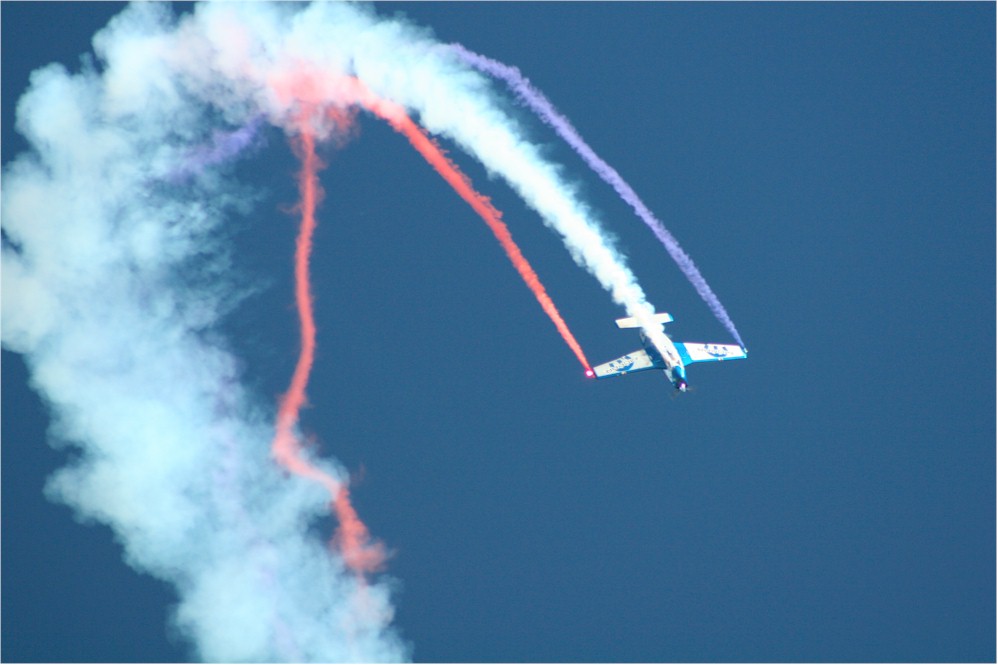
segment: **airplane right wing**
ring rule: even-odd
[[[684,343],[674,343],[685,365],[698,362],[717,361],[748,358],[743,349],[735,345],[693,343],[688,342]]]
[[[654,364],[646,351],[642,349],[631,353],[604,364],[599,365],[593,368],[597,378],[606,378],[654,368]]]

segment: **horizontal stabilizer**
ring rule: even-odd
[[[748,358],[742,347],[735,345],[688,343],[674,343],[679,353],[684,365],[700,362],[717,361]]]
[[[654,364],[646,351],[642,349],[631,353],[609,362],[595,367],[594,371],[596,378],[606,378],[654,368]]]
[[[626,317],[624,318],[616,319],[616,324],[620,329],[633,328],[637,328],[641,326],[636,317]],[[660,323],[668,323],[674,320],[670,314],[666,313],[658,313],[653,315],[652,319]]]

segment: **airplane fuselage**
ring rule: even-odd
[[[663,335],[665,343],[665,348],[662,352],[651,341],[643,331],[640,331],[640,338],[643,346],[654,366],[663,370],[666,376],[677,390],[685,392],[687,387],[685,368],[679,353],[675,346],[667,335]]]

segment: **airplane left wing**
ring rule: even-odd
[[[736,345],[706,344],[685,342],[687,343],[674,343],[685,365],[699,362],[718,361],[747,358],[747,355],[742,348]]]
[[[606,378],[611,376],[624,375],[633,372],[651,369],[654,369],[654,364],[646,351],[642,349],[631,353],[604,364],[599,365],[593,368],[597,378]]]

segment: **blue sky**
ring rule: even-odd
[[[302,424],[328,453],[362,476],[352,495],[370,530],[396,552],[388,570],[398,581],[396,624],[420,661],[993,661],[995,657],[995,4],[824,3],[816,4],[395,3],[377,6],[381,14],[403,13],[438,36],[518,67],[567,115],[596,151],[622,174],[694,258],[751,349],[748,362],[694,366],[688,374],[696,392],[673,399],[666,379],[652,372],[604,383],[587,380],[480,220],[398,136],[366,116],[357,139],[338,152],[327,148],[313,272],[320,348]],[[190,657],[184,641],[167,627],[173,589],[127,567],[107,527],[76,522],[68,508],[45,501],[42,484],[73,452],[46,446],[47,409],[31,391],[22,359],[3,351],[3,659],[14,661],[181,661]],[[245,363],[245,380],[266,401],[283,391],[295,360],[297,332],[290,294],[295,161],[277,131],[237,171],[265,196],[233,240],[239,265],[269,287],[234,313],[226,331]],[[635,334],[612,326],[620,310],[508,188],[454,148],[450,153],[498,207],[593,364],[638,348]],[[731,341],[646,228],[543,125],[514,110],[616,236],[651,301],[677,318],[669,331],[682,341]],[[55,60],[75,68],[114,4],[3,4],[3,163],[25,147],[14,131],[13,109],[32,69]]]

